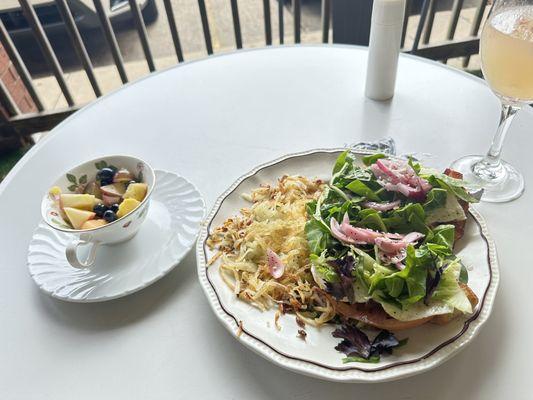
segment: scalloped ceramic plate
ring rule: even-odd
[[[71,239],[71,235],[54,230],[42,221],[36,229],[29,247],[28,264],[30,274],[39,288],[51,296],[62,300],[74,302],[96,302],[109,300],[121,297],[145,288],[170,272],[182,259],[193,245],[205,212],[205,205],[201,195],[195,187],[183,177],[164,171],[156,171],[156,185],[152,193],[151,204],[147,217],[136,236],[126,242],[114,245],[103,245],[99,250],[95,264],[91,268],[80,269],[72,268],[65,257],[65,248]]]
[[[201,284],[216,315],[225,327],[246,346],[278,365],[300,373],[327,380],[349,382],[375,382],[393,380],[423,372],[444,362],[473,340],[490,315],[498,284],[499,276],[495,246],[487,231],[483,218],[475,209],[471,211],[464,236],[459,244],[458,253],[469,270],[470,279],[469,284],[479,298],[480,303],[471,316],[457,319],[443,326],[429,324],[410,330],[398,333],[399,338],[409,337],[408,345],[394,351],[394,355],[383,357],[378,364],[353,363],[342,364],[343,355],[334,349],[339,340],[330,335],[335,326],[325,326],[321,328],[306,327],[307,336],[305,341],[296,336],[298,328],[293,315],[287,314],[280,318],[281,331],[276,330],[273,322],[275,310],[263,312],[238,299],[220,278],[217,262],[207,268],[205,263],[214,255],[205,245],[208,233],[227,218],[236,214],[247,203],[240,197],[263,183],[275,183],[279,177],[285,174],[296,174],[327,179],[336,158],[343,149],[313,150],[303,153],[289,155],[256,168],[236,181],[216,202],[201,230],[197,245],[197,255],[198,273]],[[242,333],[239,337],[239,324],[242,320]]]

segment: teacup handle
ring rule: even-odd
[[[70,242],[66,248],[66,257],[71,266],[78,268],[85,268],[89,267],[94,264],[96,256],[96,252],[100,242],[83,239],[75,239]],[[80,260],[78,256],[78,248],[81,246],[91,246],[88,255],[85,260]]]

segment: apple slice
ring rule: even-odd
[[[130,182],[134,178],[132,174],[128,169],[122,168],[114,175],[113,182],[118,183],[116,182],[121,182],[125,183]]]
[[[84,193],[93,195],[96,197],[101,197],[102,194],[100,189],[100,185],[95,181],[91,181],[85,186],[84,191]]]
[[[83,224],[81,227],[82,230],[93,229],[101,227],[106,225],[108,223],[103,219],[92,219],[83,223]]]
[[[113,184],[102,186],[100,189],[102,193],[103,196],[121,197],[125,192],[126,191],[125,184],[123,183],[113,183]]]
[[[60,194],[61,204],[62,208],[75,208],[88,211],[92,211],[94,205],[95,197],[94,195],[86,194]]]
[[[126,192],[121,196],[125,199],[130,198],[132,198],[140,202],[144,199],[147,193],[147,188],[148,188],[147,184],[143,183],[133,183],[128,186]]]
[[[107,206],[111,206],[111,205],[120,203],[121,197],[113,196],[109,196],[104,194],[102,197],[103,203]]]
[[[70,207],[65,207],[64,210],[70,222],[74,229],[81,229],[84,223],[94,218],[96,214],[90,211],[82,210]]]

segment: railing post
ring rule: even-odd
[[[92,63],[76,24],[71,11],[66,0],[56,0],[56,5],[64,22],[74,48],[81,62],[96,96],[101,97],[102,93],[94,72]]]
[[[231,6],[233,25],[234,29],[236,48],[241,50],[242,46],[242,35],[241,30],[239,13],[237,0],[231,0]]]
[[[373,0],[333,0],[332,4],[333,43],[337,43],[365,45],[369,43],[371,17],[372,12]]]
[[[170,0],[163,0],[171,34],[175,50],[177,56],[178,62],[184,61],[183,52],[182,50],[178,32],[175,19],[172,5]]]
[[[103,31],[119,74],[121,79],[124,84],[128,82],[128,79],[124,64],[123,58],[110,21],[104,8],[102,4],[101,0],[93,0],[94,5],[100,20],[101,27]]]
[[[206,5],[204,0],[198,0],[199,9],[202,25],[204,36],[207,54],[209,55],[213,54],[213,49],[211,35],[210,31],[208,18]]]
[[[321,16],[322,38],[322,43],[329,43],[329,34],[331,15],[331,0],[322,0],[321,7]]]
[[[284,0],[278,0],[278,20],[279,38],[279,42],[280,44],[284,44]]]
[[[13,42],[2,21],[0,19],[0,47],[3,47],[18,74],[30,96],[38,111],[43,111],[44,107],[41,99],[34,85],[30,74]],[[2,70],[1,61],[0,62],[0,71]],[[0,55],[2,51],[0,48]]]
[[[23,13],[30,26],[37,41],[52,71],[69,106],[73,106],[75,103],[71,92],[66,82],[63,70],[55,53],[50,43],[42,25],[37,15],[33,6],[29,0],[19,0]]]

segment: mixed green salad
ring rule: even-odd
[[[334,332],[334,336],[344,339],[336,348],[347,355],[346,361],[378,361],[380,354],[389,352],[401,343],[388,331],[396,328],[400,330],[433,320],[448,321],[453,316],[471,313],[477,300],[468,286],[468,271],[453,250],[455,242],[462,233],[469,204],[478,201],[465,189],[466,183],[450,172],[444,173],[424,167],[411,159],[405,161],[387,158],[384,154],[369,155],[357,161],[347,150],[339,156],[334,166],[331,179],[318,199],[307,204],[308,220],[305,229],[311,254],[312,273],[317,284],[337,305],[340,316],[346,324]],[[383,329],[372,343],[360,329],[361,323]]]

